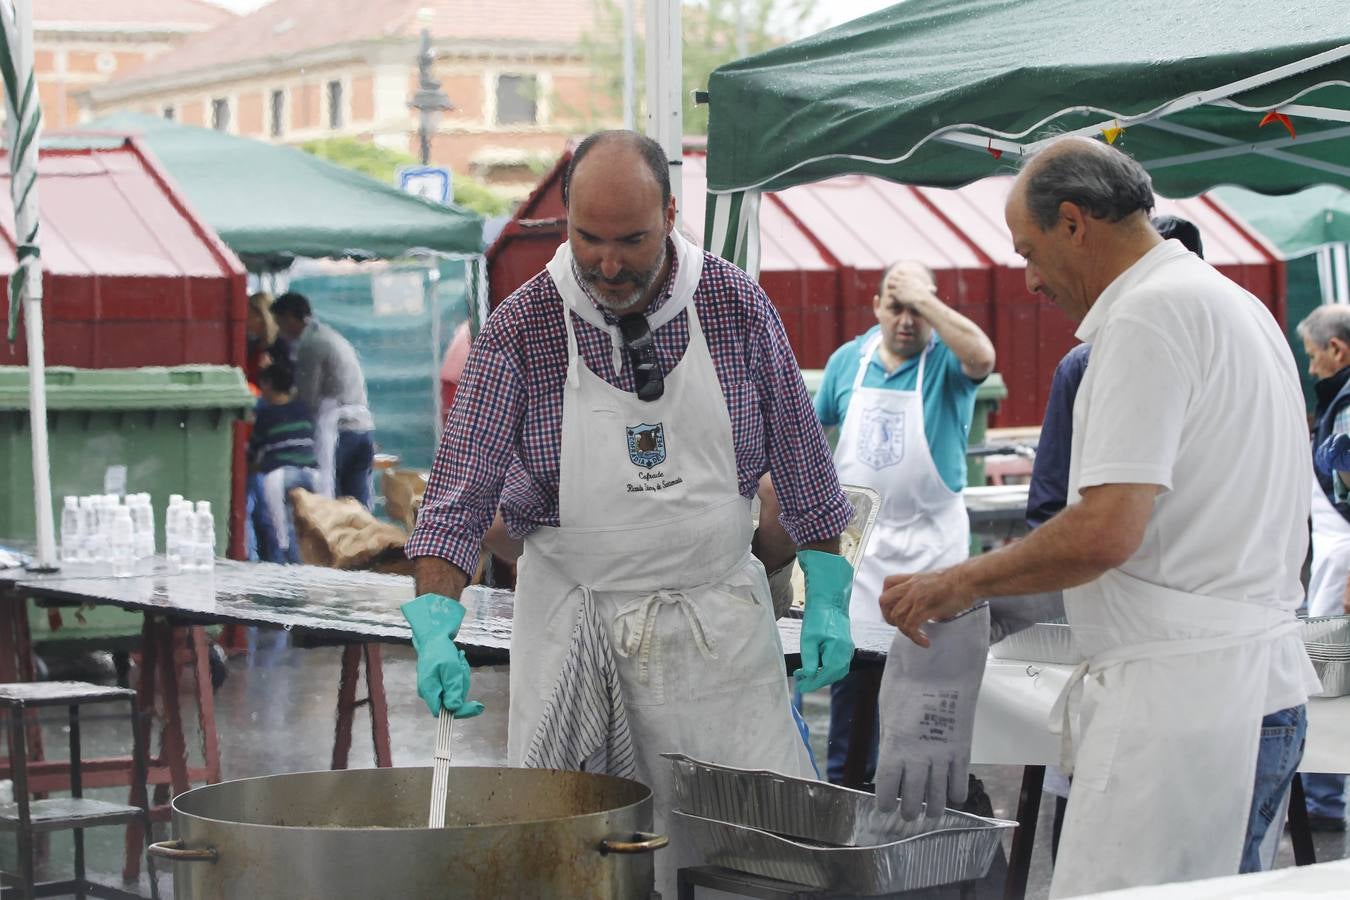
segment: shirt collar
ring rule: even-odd
[[[1109,318],[1111,309],[1119,299],[1131,290],[1155,268],[1165,262],[1189,253],[1185,246],[1175,239],[1169,239],[1154,247],[1118,276],[1102,291],[1080,324],[1075,334],[1080,341],[1091,343]]]

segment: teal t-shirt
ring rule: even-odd
[[[962,491],[967,479],[966,449],[979,381],[973,380],[962,371],[960,361],[934,332],[924,372],[923,399],[925,435],[939,475],[952,491]],[[877,333],[877,326],[836,350],[828,360],[815,401],[816,414],[824,427],[841,425],[848,408],[864,344]],[[907,361],[889,376],[874,352],[862,382],[863,387],[897,390],[914,390],[917,380],[919,356]]]

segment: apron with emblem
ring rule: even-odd
[[[855,575],[850,604],[851,621],[884,622],[878,602],[885,576],[900,573],[918,573],[956,564],[969,555],[969,519],[960,493],[952,491],[941,478],[931,455],[925,433],[923,409],[923,379],[931,340],[919,359],[915,390],[893,390],[862,387],[863,379],[883,337],[879,333],[865,343],[834,456],[840,482],[874,488],[881,496],[881,507],[866,549]]]

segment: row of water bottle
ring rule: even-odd
[[[61,522],[61,558],[64,563],[110,564],[115,576],[134,575],[137,561],[153,557],[155,550],[155,522],[149,494],[128,494],[124,501],[114,494],[65,496]],[[198,501],[195,505],[178,495],[172,495],[166,516],[165,531],[166,553],[171,565],[187,571],[211,570],[214,562],[214,521],[208,501]]]

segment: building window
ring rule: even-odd
[[[337,80],[327,82],[328,116],[328,124],[330,129],[340,129],[343,124],[342,105],[343,99],[342,82]]]
[[[537,105],[538,87],[536,75],[511,74],[498,76],[496,87],[496,120],[498,125],[537,124]]]
[[[228,98],[216,98],[211,101],[211,120],[212,128],[219,131],[228,131],[230,124],[230,108]]]
[[[285,90],[273,90],[270,95],[270,117],[269,132],[272,137],[282,137],[284,130],[285,98]]]
[[[165,105],[162,109],[162,116],[165,120],[172,121],[176,121],[176,108],[172,105]]]

